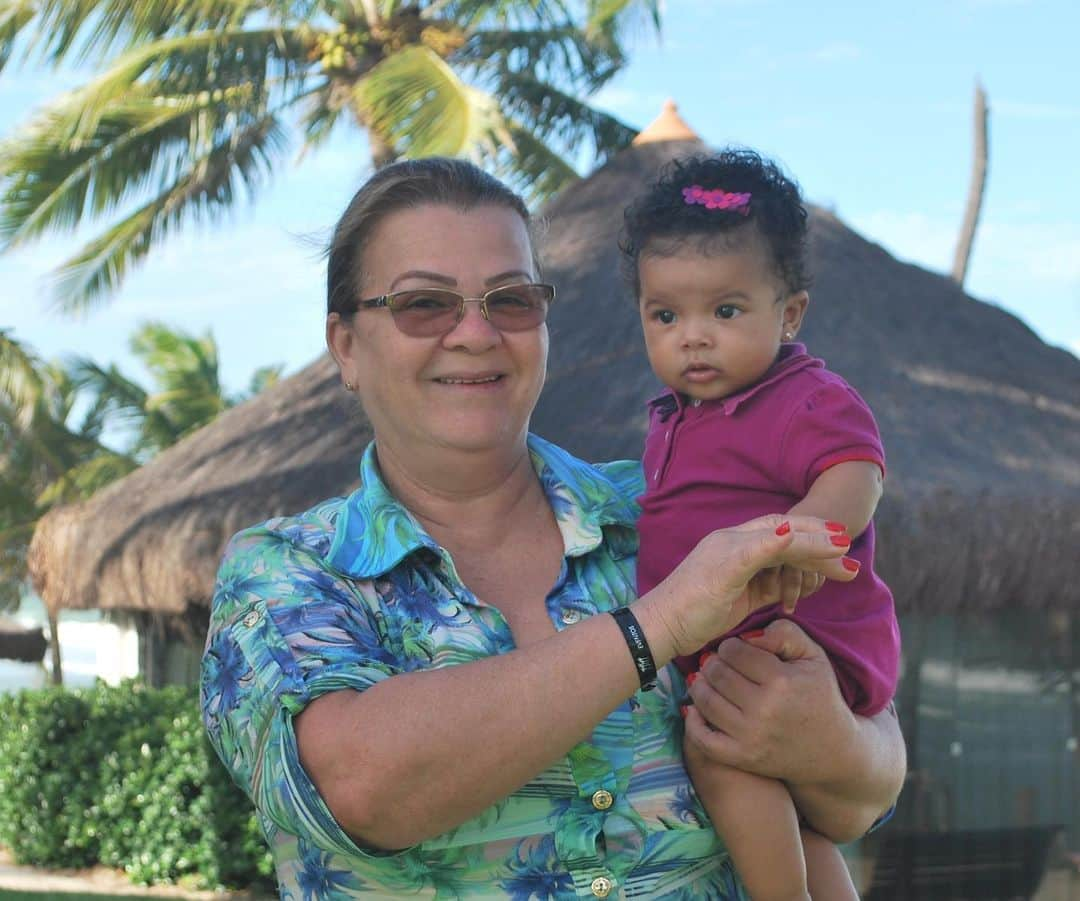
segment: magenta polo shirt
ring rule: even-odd
[[[884,467],[884,455],[876,423],[867,405],[851,387],[798,344],[783,345],[776,363],[752,386],[727,398],[695,402],[670,391],[650,403],[650,425],[642,461],[647,488],[641,500],[638,594],[644,594],[665,578],[707,533],[769,513],[784,513],[801,500],[822,471],[844,461],[867,460]],[[801,601],[792,617],[831,657],[845,700],[855,712],[868,716],[884,708],[894,695],[899,659],[899,632],[890,591],[873,570],[874,530],[872,523],[852,544],[849,554],[862,564],[858,577],[850,583],[827,581],[821,589]],[[779,604],[753,613],[721,639],[759,628],[783,614]],[[696,656],[678,661],[685,672],[696,668]]]

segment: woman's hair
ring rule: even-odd
[[[790,293],[810,287],[806,261],[807,215],[798,184],[783,173],[777,164],[748,149],[729,148],[712,155],[697,155],[672,161],[663,169],[655,183],[626,209],[620,244],[625,273],[636,297],[640,290],[638,262],[642,255],[672,256],[690,244],[704,254],[728,252],[760,239],[776,274]]]
[[[352,297],[362,279],[361,263],[366,246],[382,220],[396,211],[428,205],[443,205],[467,211],[480,206],[499,206],[508,208],[519,214],[532,235],[530,214],[522,198],[497,179],[467,161],[448,158],[433,157],[397,162],[380,169],[357,191],[335,227],[328,251],[327,284],[327,312],[345,313],[341,305]],[[534,255],[534,265],[540,270]]]

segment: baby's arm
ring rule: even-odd
[[[857,460],[838,463],[823,471],[812,484],[806,496],[790,509],[788,513],[810,515],[845,525],[848,536],[855,538],[865,530],[874,514],[883,490],[882,470],[877,463]],[[794,611],[799,600],[815,592],[825,581],[819,574],[808,573],[786,565],[776,571],[782,606],[788,614]]]
[[[882,471],[878,464],[868,461],[857,460],[839,463],[823,471],[812,484],[806,496],[790,509],[788,513],[814,516],[843,524],[852,538],[861,534],[870,523],[882,494],[883,486]]]

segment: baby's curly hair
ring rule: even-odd
[[[807,267],[807,214],[798,184],[783,173],[776,163],[749,149],[732,147],[713,154],[676,159],[663,168],[656,182],[626,209],[619,245],[623,255],[623,270],[636,298],[640,292],[638,261],[642,254],[672,255],[692,243],[704,253],[726,252],[741,246],[756,235],[763,241],[777,275],[791,294],[809,287]],[[706,189],[750,194],[748,213],[737,209],[717,209],[687,202],[682,189],[696,185]]]

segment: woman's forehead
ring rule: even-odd
[[[463,209],[456,207],[433,204],[399,210],[389,214],[376,226],[365,249],[362,270],[377,279],[409,270],[436,272],[452,277],[471,276],[478,270],[486,271],[485,278],[498,272],[516,270],[533,271],[533,251],[527,225],[517,212],[505,206],[486,205]]]

